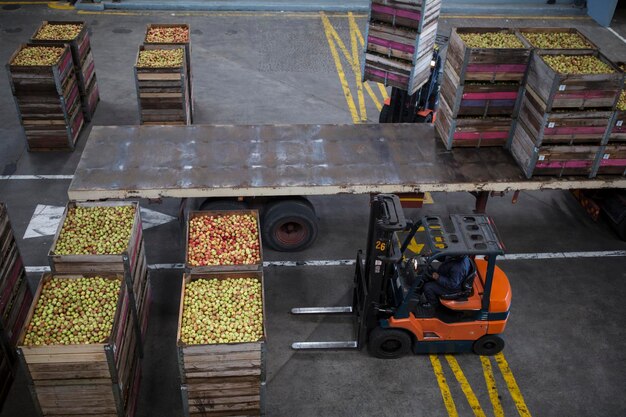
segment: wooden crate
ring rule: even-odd
[[[134,69],[141,124],[150,124],[159,125],[168,124],[187,125],[191,124],[190,92],[188,86],[186,62],[183,58],[182,66],[175,68],[139,68],[135,65]],[[161,48],[149,47],[141,45],[138,52],[149,49],[171,49],[168,45]]]
[[[116,416],[121,417],[132,416],[128,412],[137,400],[136,377],[140,363],[137,346],[138,342],[132,329],[136,326],[131,311],[131,301],[124,289],[123,275],[119,274],[97,274],[63,275],[44,274],[35,293],[35,301],[28,312],[28,319],[20,336],[18,354],[26,372],[30,390],[37,407],[42,415]],[[36,346],[27,346],[23,344],[28,324],[32,318],[44,284],[52,279],[77,279],[83,277],[92,277],[96,275],[120,282],[120,293],[110,336],[105,343],[87,344]]]
[[[530,48],[539,50],[562,51],[576,51],[579,53],[592,53],[599,49],[597,46],[578,30],[574,28],[545,27],[541,28],[521,28],[517,30],[526,45]],[[580,37],[581,41],[587,44],[587,47],[581,48],[567,48],[559,47],[556,43],[552,43],[550,48],[544,48],[534,45],[527,36],[527,34],[534,34],[537,33],[542,33],[548,36],[552,34],[566,33]]]
[[[259,280],[264,289],[262,271],[250,272],[191,274],[185,274],[182,280],[177,339],[184,417],[227,416],[257,416],[264,415],[263,404],[265,373],[265,337],[256,342],[202,345],[186,345],[181,340],[181,332],[185,287],[189,282],[202,279],[254,278]],[[262,292],[263,308],[263,326],[265,335],[265,294]]]
[[[190,113],[191,124],[193,121],[193,115],[195,111],[193,96],[194,98],[193,89],[193,76],[191,62],[191,31],[188,24],[147,24],[146,31],[144,37],[144,47],[153,46],[169,46],[167,45],[182,46],[185,48],[185,55],[187,67],[187,79],[190,104]],[[180,27],[186,29],[189,34],[189,41],[182,43],[171,43],[149,42],[147,38],[150,29],[155,28],[166,28],[168,27]]]
[[[605,146],[598,154],[597,159],[597,168],[596,175],[626,175],[626,145],[622,144],[613,144]]]
[[[90,51],[91,49],[89,35],[85,21],[43,21],[41,24],[31,37],[30,42],[34,44],[53,46],[57,46],[65,44],[69,45],[75,63],[81,63]],[[82,25],[82,28],[78,35],[73,39],[63,40],[48,40],[36,39],[37,35],[42,28],[47,25],[66,25],[64,24],[77,25]]]
[[[510,145],[510,149],[514,158],[518,163],[527,178],[537,175],[561,176],[580,175],[591,177],[595,174],[594,165],[598,152],[603,148],[598,145],[578,145],[574,146],[564,145],[552,145],[536,147],[534,138],[529,134],[528,128],[519,120],[514,129],[513,138]]]
[[[533,138],[537,147],[546,144],[565,144],[569,145],[584,144],[594,144],[599,145],[604,143],[609,133],[610,121],[614,112],[590,110],[582,111],[572,110],[547,112],[543,103],[529,86],[525,92],[520,109],[519,118],[524,124],[531,138]]]
[[[458,35],[468,33],[503,33],[514,34],[521,39],[512,29],[500,28],[453,28],[450,35],[446,59],[445,72],[449,75],[456,85],[462,85],[469,81],[484,81],[491,82],[502,81],[523,82],[526,73],[530,57],[530,48],[469,48]]]
[[[187,272],[196,273],[216,272],[225,271],[260,271],[263,267],[263,251],[261,237],[260,222],[258,210],[217,210],[213,211],[194,211],[190,212],[187,221],[185,245],[185,264]],[[191,266],[189,262],[189,225],[191,220],[197,217],[204,216],[220,216],[241,215],[252,214],[256,219],[259,242],[260,259],[259,263],[247,265],[248,264],[224,265]]]
[[[435,127],[437,132],[448,150],[454,147],[473,147],[504,146],[509,140],[514,123],[514,119],[507,117],[489,117],[485,118],[469,117],[452,117],[452,111],[444,99],[440,99],[440,106],[435,123]]]
[[[620,142],[626,142],[626,111],[617,109],[614,113],[610,123],[611,129],[608,140],[609,140],[609,143]]]
[[[604,109],[613,110],[622,89],[624,76],[614,64],[598,51],[586,54],[575,51],[535,51],[532,56],[527,79],[527,86],[536,93],[537,99],[541,101],[541,106],[549,112],[555,109]],[[594,55],[616,71],[610,74],[586,74],[574,75],[558,73],[547,65],[542,57],[549,55]]]
[[[450,106],[453,117],[462,116],[471,116],[486,117],[490,116],[511,117],[516,117],[519,103],[521,97],[522,89],[518,83],[505,83],[469,82],[460,85],[451,77],[450,73],[444,71],[443,81],[441,85],[440,94]]]
[[[407,90],[411,94],[417,91],[429,78],[431,69],[430,65],[435,44],[438,19],[441,4],[441,0],[424,0],[411,3],[395,1],[387,1],[373,0],[371,6],[371,11],[366,34],[367,43],[361,70],[364,81],[369,80],[382,83],[387,86],[392,86]]]

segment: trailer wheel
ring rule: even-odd
[[[207,198],[200,206],[200,210],[204,211],[219,210],[240,210],[248,208],[245,202],[232,199],[225,199]]]
[[[505,343],[503,339],[496,335],[485,335],[480,338],[474,342],[473,346],[473,350],[475,354],[486,356],[491,356],[496,354],[502,351],[504,347]]]
[[[262,232],[263,242],[273,249],[278,251],[287,252],[293,252],[302,250],[310,246],[316,239],[318,231],[318,222],[312,205],[306,200],[298,200],[293,199],[279,201],[270,205],[265,212],[262,219]]]
[[[401,357],[410,352],[411,346],[411,337],[404,331],[396,329],[385,329],[377,326],[370,334],[368,342],[368,351],[372,356],[383,359],[393,359]]]

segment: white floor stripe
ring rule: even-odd
[[[70,180],[74,178],[74,175],[1,175],[0,180]]]
[[[498,259],[509,261],[528,260],[570,259],[579,258],[623,257],[626,257],[626,250],[617,250],[613,251],[566,252],[542,253],[530,253],[508,254]],[[319,260],[297,261],[270,261],[264,262],[264,267],[285,267],[308,266],[350,266],[355,264],[355,259],[344,259],[342,260]],[[184,263],[164,263],[160,264],[150,264],[148,269],[157,270],[184,269]],[[46,266],[31,266],[26,268],[26,272],[33,273],[41,273],[50,271],[50,267]]]
[[[626,43],[626,38],[623,37],[613,29],[610,27],[606,28],[611,32],[623,42]]]

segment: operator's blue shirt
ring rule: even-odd
[[[439,284],[449,290],[460,290],[462,282],[469,272],[471,268],[471,264],[469,258],[466,256],[460,259],[453,259],[444,261],[438,269],[439,278],[438,280]]]

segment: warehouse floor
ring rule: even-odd
[[[341,305],[349,302],[352,266],[332,266],[353,258],[366,240],[367,196],[313,197],[320,219],[320,234],[314,247],[296,254],[264,252],[271,265],[265,268],[268,344],[267,416],[512,416],[625,416],[626,335],[622,321],[626,314],[626,243],[619,240],[605,222],[593,223],[568,192],[523,192],[517,205],[511,205],[510,195],[492,200],[488,208],[512,257],[500,263],[511,281],[513,300],[504,353],[496,359],[470,355],[409,357],[393,361],[374,360],[364,352],[294,352],[290,348],[291,341],[350,339],[351,329],[349,318],[293,317],[288,311],[296,306]],[[101,99],[93,125],[137,124],[138,116],[131,69],[147,23],[184,22],[191,24],[196,115],[197,123],[239,124],[376,122],[383,93],[376,88],[359,100],[351,57],[352,38],[365,31],[365,14],[341,15],[248,13],[81,12],[53,9],[43,5],[4,6],[0,6],[0,62],[6,62],[19,44],[26,42],[42,20],[85,20],[90,27]],[[64,206],[70,177],[47,179],[36,175],[72,176],[89,132],[85,130],[74,153],[27,153],[6,80],[0,96],[0,200],[6,202],[24,260],[32,272],[47,264],[46,255],[53,238],[42,228],[32,227],[31,220],[37,208]],[[165,417],[182,415],[175,347],[181,269],[159,269],[151,272],[153,295],[138,416]],[[615,61],[626,61],[626,46],[617,36],[586,18],[531,20],[525,18],[500,20],[471,17],[462,18],[442,17],[439,31],[446,35],[452,26],[576,26]],[[181,263],[183,238],[176,220],[147,229],[145,236],[149,264]],[[467,212],[473,208],[473,198],[465,194],[434,194],[423,210],[408,210],[410,216]],[[28,417],[36,415],[22,376],[19,376],[0,417]],[[175,217],[178,201],[167,200],[160,204],[142,203],[146,208]],[[291,266],[283,261],[330,260],[330,266]],[[613,29],[626,37],[625,19],[619,15]],[[353,93],[344,93],[340,81],[345,80]],[[29,276],[34,284],[39,276],[34,272]],[[3,67],[1,78],[8,79]]]

